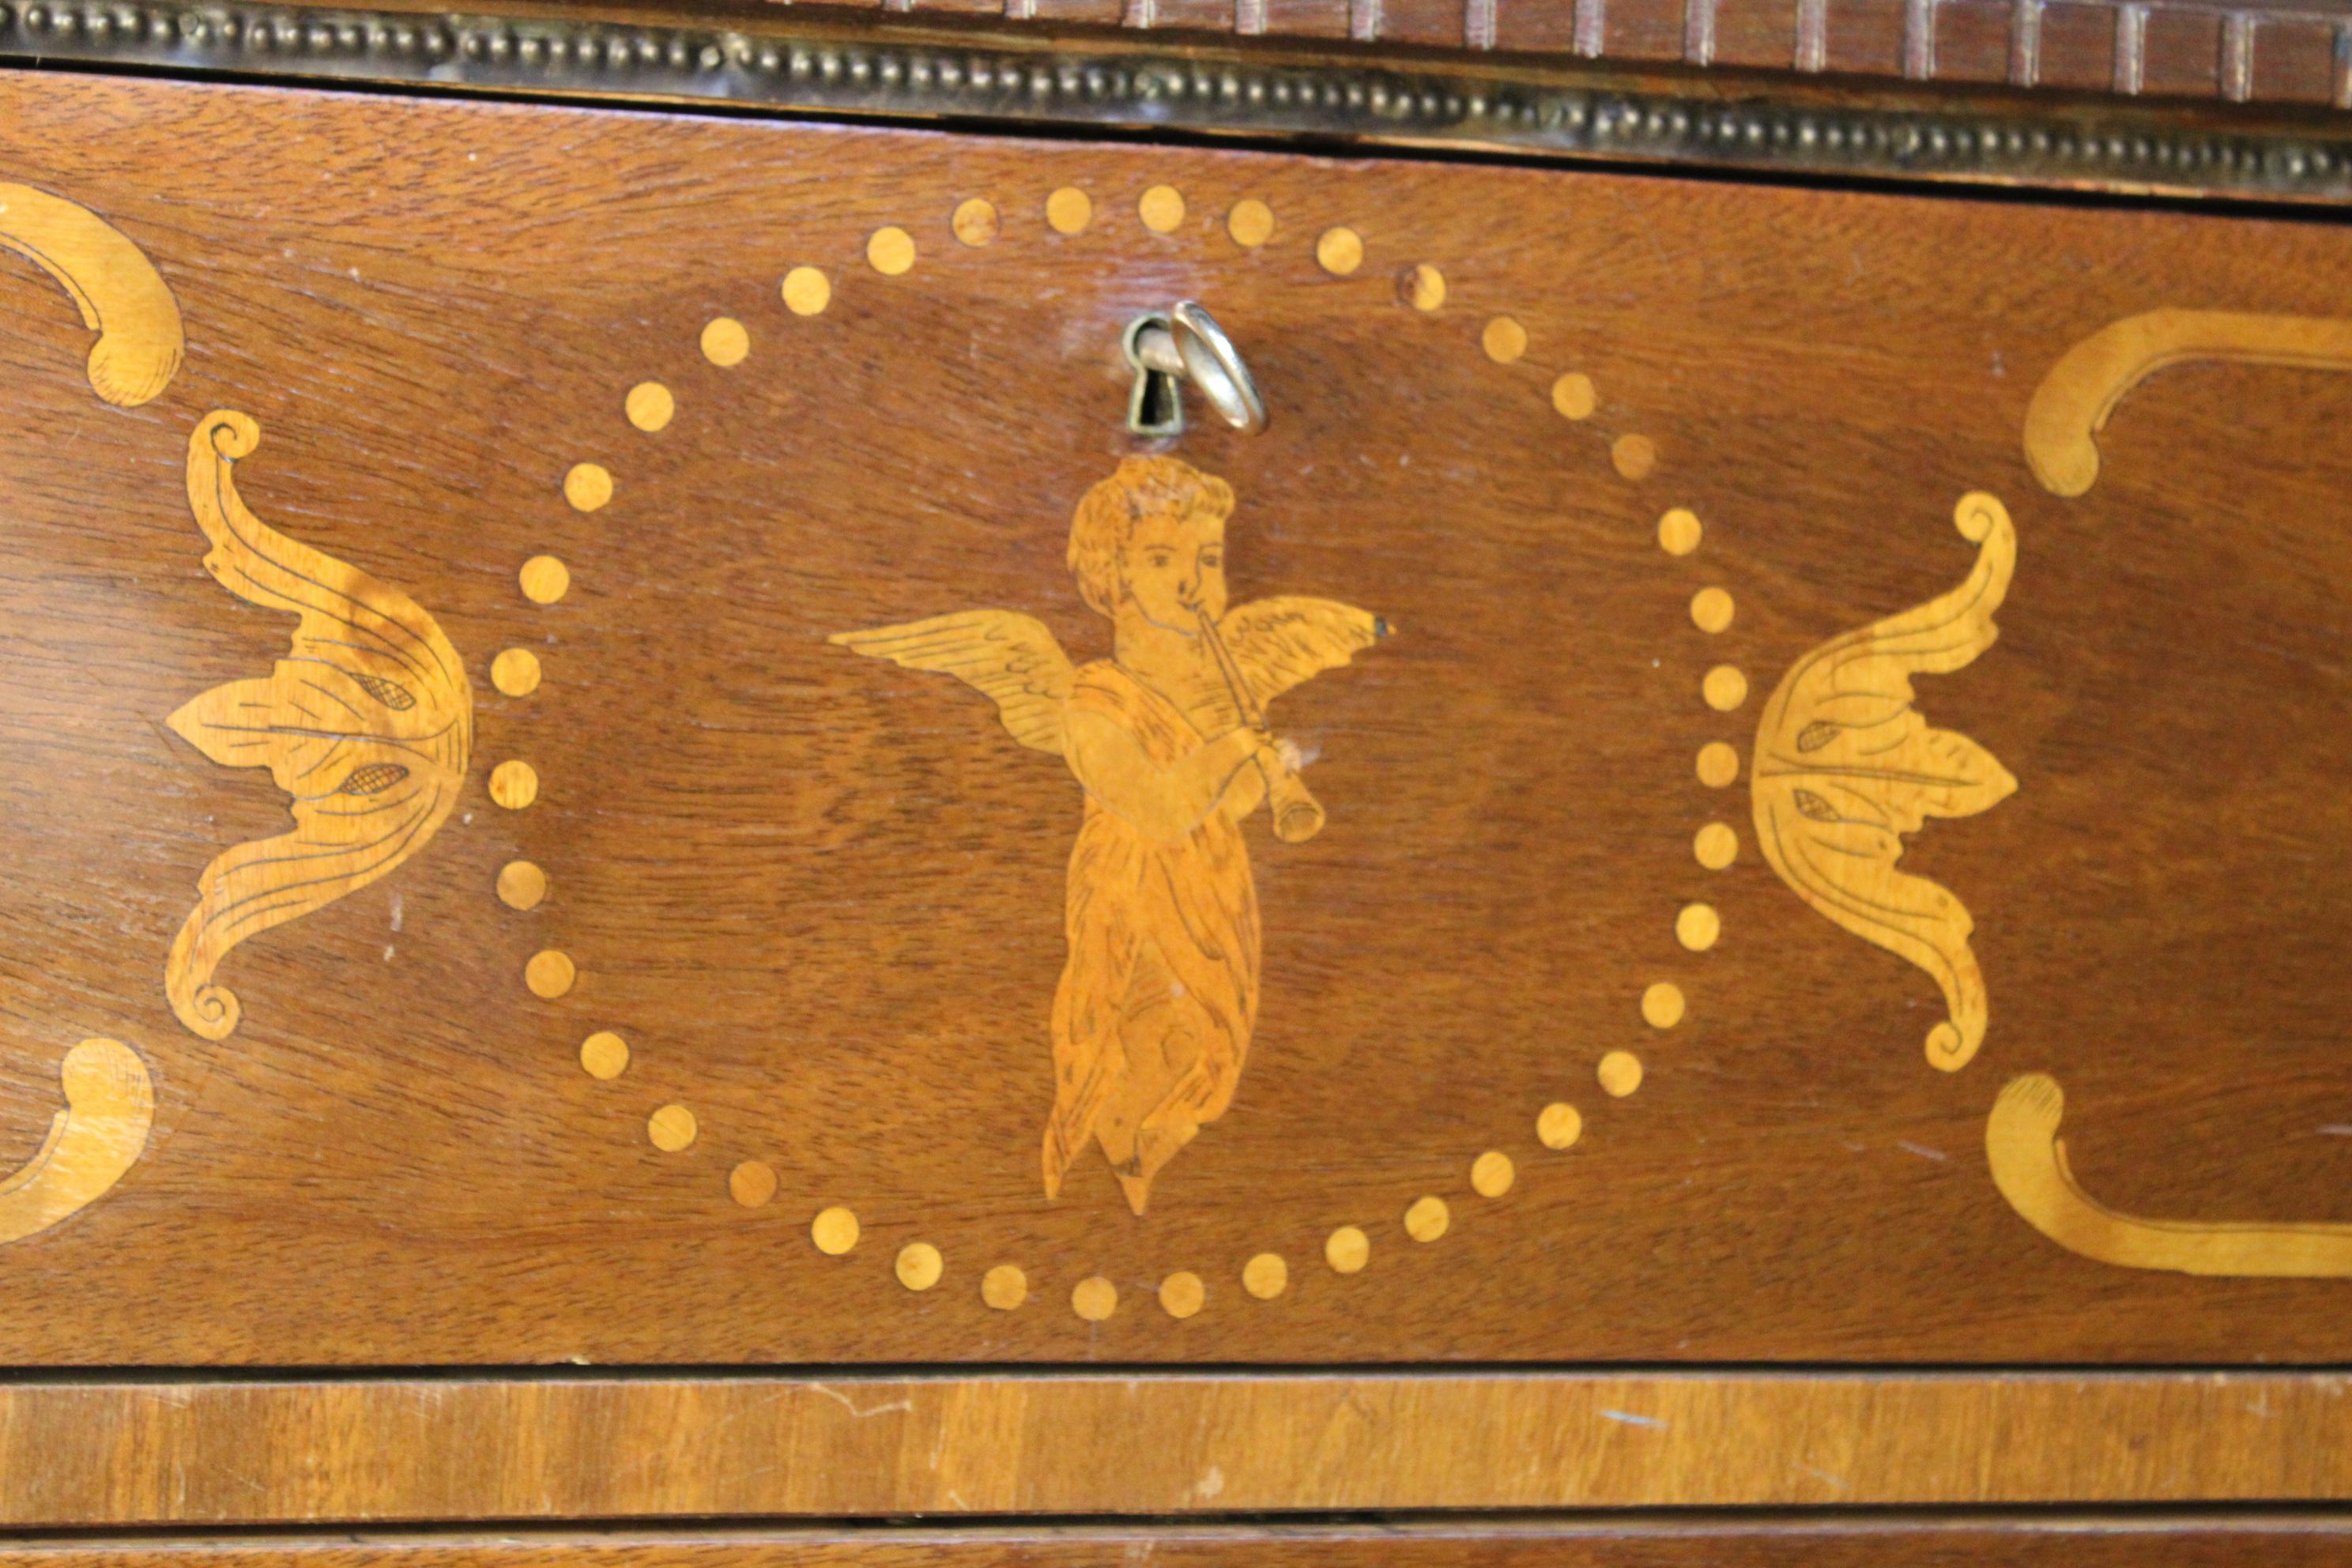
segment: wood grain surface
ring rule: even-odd
[[[0,1551],[0,1568],[148,1568],[191,1562],[224,1568],[1124,1568],[1141,1560],[1192,1568],[1297,1568],[1324,1563],[1402,1568],[2202,1568],[2258,1559],[2285,1568],[2337,1562],[2345,1546],[2345,1527],[2323,1515],[2258,1514],[2242,1518],[2134,1521],[2111,1515],[1999,1518],[1964,1521],[1920,1516],[1775,1522],[1753,1518],[1705,1521],[1647,1517],[1367,1526],[961,1528],[857,1531],[725,1530],[551,1531],[522,1537],[283,1539],[272,1542],[159,1538],[136,1544],[68,1542]]]
[[[2352,1405],[2340,1374],[1579,1374],[844,1376],[826,1380],[673,1376],[131,1382],[18,1381],[0,1387],[0,1528],[601,1519],[1032,1514],[1173,1515],[1585,1508],[2339,1502],[2352,1496]]]
[[[2019,444],[2034,386],[2074,344],[2121,318],[2169,306],[2325,318],[2340,308],[2352,237],[2329,226],[1521,171],[1015,141],[116,80],[0,79],[0,174],[88,206],[152,257],[185,318],[186,362],[161,396],[124,411],[91,393],[82,319],[35,268],[1,275],[0,360],[14,396],[0,438],[0,1170],[37,1153],[76,1041],[119,1039],[152,1072],[157,1109],[142,1156],[98,1202],[0,1252],[0,1361],[48,1366],[593,1363],[1378,1362],[2294,1363],[2340,1358],[2344,1280],[2199,1279],[2078,1257],[2013,1214],[1986,1168],[1985,1119],[2012,1077],[2063,1081],[2072,1175],[2105,1205],[2158,1220],[2341,1223],[2352,1152],[2340,1043],[2351,853],[2340,761],[2352,380],[2316,369],[2200,363],[2147,378],[2101,431],[2098,483],[2073,500],[2042,490]],[[1272,704],[1328,823],[1304,844],[1240,821],[1262,930],[1256,1012],[1236,1090],[1129,1213],[1110,1163],[1089,1153],[1052,1199],[1039,1179],[1080,782],[950,677],[861,658],[829,637],[968,609],[1029,616],[1081,666],[1114,647],[1065,561],[1078,499],[1130,454],[1122,328],[1187,296],[1207,301],[1250,359],[1274,420],[1256,438],[1196,424],[1172,452],[1228,483],[1231,598],[1320,595],[1383,617],[1396,635]],[[256,422],[234,483],[261,522],[407,596],[466,661],[477,732],[461,799],[432,840],[386,876],[236,947],[217,970],[243,1013],[217,1042],[173,1016],[164,960],[214,856],[286,830],[286,797],[259,769],[218,767],[164,722],[193,699],[285,658],[296,620],[224,592],[185,491],[191,435],[214,409]],[[1743,770],[1763,698],[1808,649],[1952,591],[1979,559],[1954,510],[1974,490],[2005,501],[2018,542],[1998,642],[1917,697],[2018,781],[1997,808],[1924,826],[1902,864],[1966,906],[1990,1008],[1976,1059],[1938,1072],[1920,1048],[1946,1005],[1932,978],[1807,910],[1757,852]],[[2010,1496],[2045,1484],[2022,1447]]]

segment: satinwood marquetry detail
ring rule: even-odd
[[[1974,925],[1965,906],[1942,885],[1896,869],[1905,838],[1931,817],[1968,816],[1987,810],[2014,792],[2017,781],[1989,752],[1964,734],[1930,728],[1916,707],[1912,676],[1962,669],[1996,639],[1995,620],[2016,563],[2016,536],[2007,510],[1995,497],[1975,491],[1958,503],[1954,524],[1979,551],[1970,575],[1949,595],[1823,643],[1790,668],[1767,705],[1757,735],[1751,791],[1758,839],[1776,874],[1806,902],[1843,928],[1927,970],[1943,992],[1948,1017],[1930,1029],[1925,1045],[1929,1062],[1947,1072],[1966,1066],[1982,1042],[1989,1017],[1985,983],[1969,942]]]
[[[1297,774],[1304,759],[1265,729],[1265,706],[1321,671],[1343,666],[1392,633],[1378,616],[1334,601],[1286,595],[1227,609],[1224,532],[1236,499],[1224,481],[1165,457],[1127,458],[1077,503],[1066,556],[1087,605],[1113,623],[1113,657],[1076,667],[1043,624],[1013,612],[979,609],[833,637],[834,643],[912,669],[951,674],[994,701],[1005,728],[1024,746],[1066,759],[1086,790],[1086,812],[1066,888],[1068,960],[1052,1012],[1056,1096],[1042,1147],[1045,1191],[1057,1195],[1073,1160],[1097,1142],[1139,1216],[1158,1171],[1232,1103],[1246,1059],[1259,989],[1259,911],[1241,823],[1264,805],[1281,841],[1311,838],[1325,818]]]
[[[172,730],[222,766],[265,767],[291,799],[293,832],[241,845],[215,858],[199,879],[200,897],[173,942],[165,966],[166,992],[181,1022],[203,1037],[218,1041],[236,1029],[242,1010],[234,992],[212,982],[216,967],[236,945],[386,876],[425,847],[454,808],[463,786],[472,745],[472,696],[461,658],[431,616],[402,592],[267,526],[244,505],[233,478],[234,466],[257,449],[260,428],[244,413],[217,410],[200,420],[188,444],[187,494],[196,522],[213,544],[203,564],[224,587],[250,604],[299,616],[291,649],[267,678],[229,682],[192,700],[169,717]]]
[[[2045,1073],[2020,1075],[2004,1087],[1986,1124],[1985,1148],[1995,1184],[2014,1210],[2050,1240],[2084,1257],[2121,1267],[2211,1276],[2317,1278],[2352,1278],[2352,1224],[2181,1220],[2142,1217],[2115,1211],[2084,1191],[2071,1168],[2064,1141],[2059,1134],[2065,1101],[2059,1081]]]
[[[68,294],[87,326],[100,335],[89,350],[86,369],[91,388],[108,404],[129,408],[150,402],[170,384],[182,362],[184,346],[183,321],[176,300],[151,261],[136,244],[87,208],[69,200],[25,184],[0,183],[0,247],[27,258],[47,271]]]
[[[2072,1171],[2061,1129],[2065,1093],[2055,1077],[2037,1071],[2014,1078],[2005,1086],[1987,1121],[1985,1146],[1995,1184],[2014,1210],[2050,1240],[2084,1257],[2122,1267],[2214,1276],[2322,1278],[2352,1277],[2352,1225],[2326,1222],[2174,1220],[2143,1217],[2113,1210],[2085,1191]],[[2069,500],[2084,496],[2099,479],[2100,456],[2095,439],[2134,387],[2161,370],[2198,361],[2222,361],[2294,369],[2352,370],[2352,320],[2164,308],[2116,321],[2073,345],[2043,376],[2029,405],[2021,438],[2028,465],[2044,489]]]
[[[48,1228],[83,1208],[109,1191],[141,1156],[155,1114],[154,1090],[147,1068],[136,1051],[110,1038],[84,1039],[67,1053],[59,1070],[66,1106],[55,1113],[47,1137],[30,1161],[0,1180],[0,1246],[14,1242]]]

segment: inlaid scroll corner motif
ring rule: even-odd
[[[2216,1277],[2352,1278],[2352,1225],[2337,1223],[2189,1221],[2144,1218],[2111,1209],[2086,1192],[2072,1172],[2061,1130],[2065,1097],[2056,1079],[2035,1072],[2013,1079],[2002,1090],[1986,1124],[1986,1151],[1995,1184],[2014,1210],[2045,1237],[2081,1256],[2115,1266]]]
[[[2017,555],[2014,526],[2002,502],[1988,493],[1971,492],[1955,509],[1955,525],[1979,549],[1976,564],[1961,585],[1937,599],[1825,642],[1792,665],[1765,706],[1757,734],[1750,795],[1759,846],[1775,872],[1805,902],[1843,929],[1926,970],[1941,989],[1948,1016],[1928,1032],[1925,1052],[1933,1066],[1950,1072],[1967,1065],[1982,1044],[1990,1016],[1985,980],[1971,946],[1974,923],[1965,905],[1947,887],[1897,868],[1906,839],[1932,817],[1962,817],[1986,811],[2015,792],[2017,781],[1987,749],[1964,734],[1931,727],[1916,706],[1912,677],[1958,670],[1991,646]]]
[[[2118,319],[2072,345],[2043,377],[2029,404],[2022,432],[2023,450],[2030,468],[2046,490],[2071,499],[2088,493],[2101,472],[2096,437],[2128,394],[2144,380],[2168,367],[2201,361],[2221,361],[2292,368],[2352,370],[2352,321],[2257,312],[2165,308]]]
[[[259,445],[259,426],[244,413],[216,410],[201,420],[190,440],[186,489],[196,522],[213,544],[203,564],[226,589],[252,604],[299,616],[290,650],[268,677],[230,682],[197,696],[169,717],[170,728],[214,762],[230,767],[265,767],[291,799],[293,832],[241,845],[214,858],[199,879],[199,901],[184,921],[166,962],[166,990],[176,1016],[197,1036],[218,1041],[238,1026],[240,1002],[213,977],[228,952],[244,941],[327,904],[388,874],[428,843],[457,804],[470,757],[472,696],[460,658],[432,617],[403,592],[267,526],[244,505],[233,468]]]
[[[59,1072],[66,1106],[55,1113],[44,1143],[22,1167],[0,1179],[0,1246],[13,1243],[52,1227],[107,1194],[142,1156],[153,1119],[156,1100],[149,1071],[137,1051],[113,1039],[90,1037],[68,1051]]]
[[[0,246],[35,262],[63,288],[97,336],[85,367],[91,388],[108,404],[128,408],[147,403],[163,391],[179,369],[185,347],[183,322],[177,302],[155,268],[137,245],[85,206],[35,187],[0,181]]]

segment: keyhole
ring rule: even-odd
[[[1184,427],[1180,375],[1172,370],[1146,363],[1139,342],[1146,331],[1157,329],[1164,341],[1171,329],[1168,316],[1153,313],[1138,317],[1125,331],[1122,347],[1135,373],[1128,416],[1129,432],[1145,437],[1164,438],[1181,435]]]

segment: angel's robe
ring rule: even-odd
[[[1239,1083],[1255,1016],[1260,970],[1260,914],[1241,826],[1222,798],[1180,840],[1156,837],[1103,803],[1090,785],[1067,874],[1066,927],[1068,951],[1051,1018],[1057,1094],[1042,1150],[1049,1196],[1090,1138],[1099,1142],[1136,1213],[1143,1213],[1152,1176],[1206,1124],[1224,1112]],[[1068,708],[1108,719],[1131,734],[1156,765],[1171,767],[1205,742],[1185,713],[1113,661],[1101,659],[1078,669]]]

